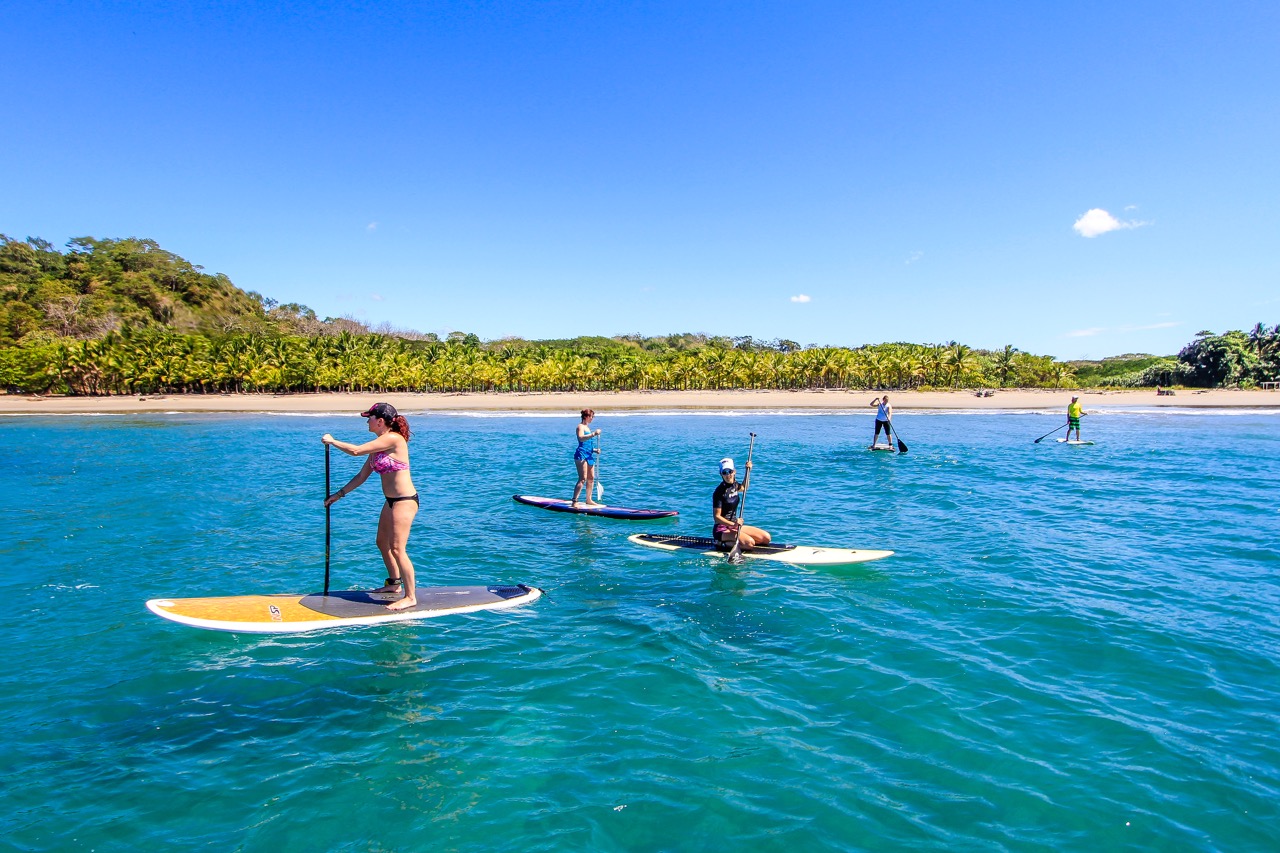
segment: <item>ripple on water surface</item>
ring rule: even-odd
[[[415,417],[414,478],[424,501],[410,548],[428,583],[533,582],[548,593],[532,607],[386,627],[277,638],[213,634],[164,623],[141,608],[147,597],[313,590],[323,579],[323,431],[356,440],[362,424],[352,417],[171,416],[0,420],[12,464],[0,469],[0,582],[13,616],[1,622],[0,717],[10,735],[0,750],[0,797],[7,841],[19,849],[197,846],[287,850],[420,848],[519,850],[788,849],[1273,849],[1280,797],[1279,513],[1280,449],[1275,417],[1130,412],[1089,417],[1090,448],[1031,442],[1051,425],[1041,414],[899,415],[912,447],[908,455],[866,453],[870,421],[865,415],[657,414],[610,417],[600,475],[611,502],[679,508],[680,519],[639,524],[559,515],[513,504],[511,493],[567,494],[574,418],[472,415]],[[745,457],[749,430],[758,433],[747,516],[785,541],[896,550],[883,562],[825,569],[683,557],[636,548],[624,536],[643,529],[703,533],[719,456]],[[334,586],[368,586],[383,575],[372,541],[379,496],[368,486],[333,509]],[[354,474],[357,462],[334,453],[334,485]]]

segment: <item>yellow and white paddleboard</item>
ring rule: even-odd
[[[166,619],[193,627],[240,633],[294,633],[341,627],[372,625],[515,607],[537,600],[543,593],[538,587],[515,585],[420,587],[416,590],[417,605],[406,610],[388,611],[386,605],[399,596],[352,590],[302,595],[286,594],[149,600],[145,604],[150,611]]]
[[[848,549],[771,544],[741,551],[744,558],[807,566],[830,565],[847,565],[883,559],[895,554],[890,550]],[[633,543],[667,551],[702,554],[708,556],[728,557],[727,553],[718,549],[716,541],[709,537],[674,535],[636,534],[627,538]]]

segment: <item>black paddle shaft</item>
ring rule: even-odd
[[[904,454],[908,452],[909,448],[903,440],[895,427],[893,427],[891,421],[888,428],[892,430],[892,437],[896,439],[899,453]]]
[[[744,478],[744,488],[738,508],[738,523],[736,531],[734,544],[726,560],[732,564],[742,563],[744,559],[741,554],[741,546],[740,541],[741,529],[744,524],[745,512],[745,503],[747,492],[745,487],[749,486],[750,468],[748,466]],[[746,464],[750,467],[756,434],[752,432],[750,436],[749,450]]]
[[[331,508],[327,500],[331,496],[330,481],[330,445],[325,444],[325,566],[324,595],[328,596],[330,584],[330,526]]]
[[[1055,428],[1055,429],[1036,439],[1033,443],[1039,443],[1045,438],[1046,438],[1064,427],[1069,425],[1069,420],[1068,422]]]

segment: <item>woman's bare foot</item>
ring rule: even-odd
[[[397,580],[396,582],[387,584],[379,588],[372,590],[373,593],[393,593],[399,591],[402,585],[402,582]]]
[[[391,611],[399,611],[409,609],[417,605],[416,597],[412,596],[406,596],[387,605],[387,609]]]

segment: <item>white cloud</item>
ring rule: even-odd
[[[380,302],[384,301],[384,297],[381,295],[376,293],[370,294],[370,299],[375,302]]]
[[[379,223],[376,221],[372,221],[366,226],[366,230],[371,232],[376,230]]]
[[[924,255],[924,251],[914,251],[908,258],[905,262],[906,266],[914,263],[921,259]]]
[[[807,295],[803,294],[799,294],[790,297],[790,301],[794,303],[808,303],[811,301],[811,297]]]
[[[1111,231],[1138,228],[1150,223],[1133,220],[1127,222],[1118,220],[1107,211],[1099,208],[1087,210],[1071,227],[1084,237],[1092,238]]]
[[[1094,327],[1066,332],[1063,336],[1068,338],[1083,337],[1090,337],[1108,333],[1124,333],[1155,330],[1178,327],[1183,323],[1170,321],[1144,325],[1124,325],[1116,327]]]

